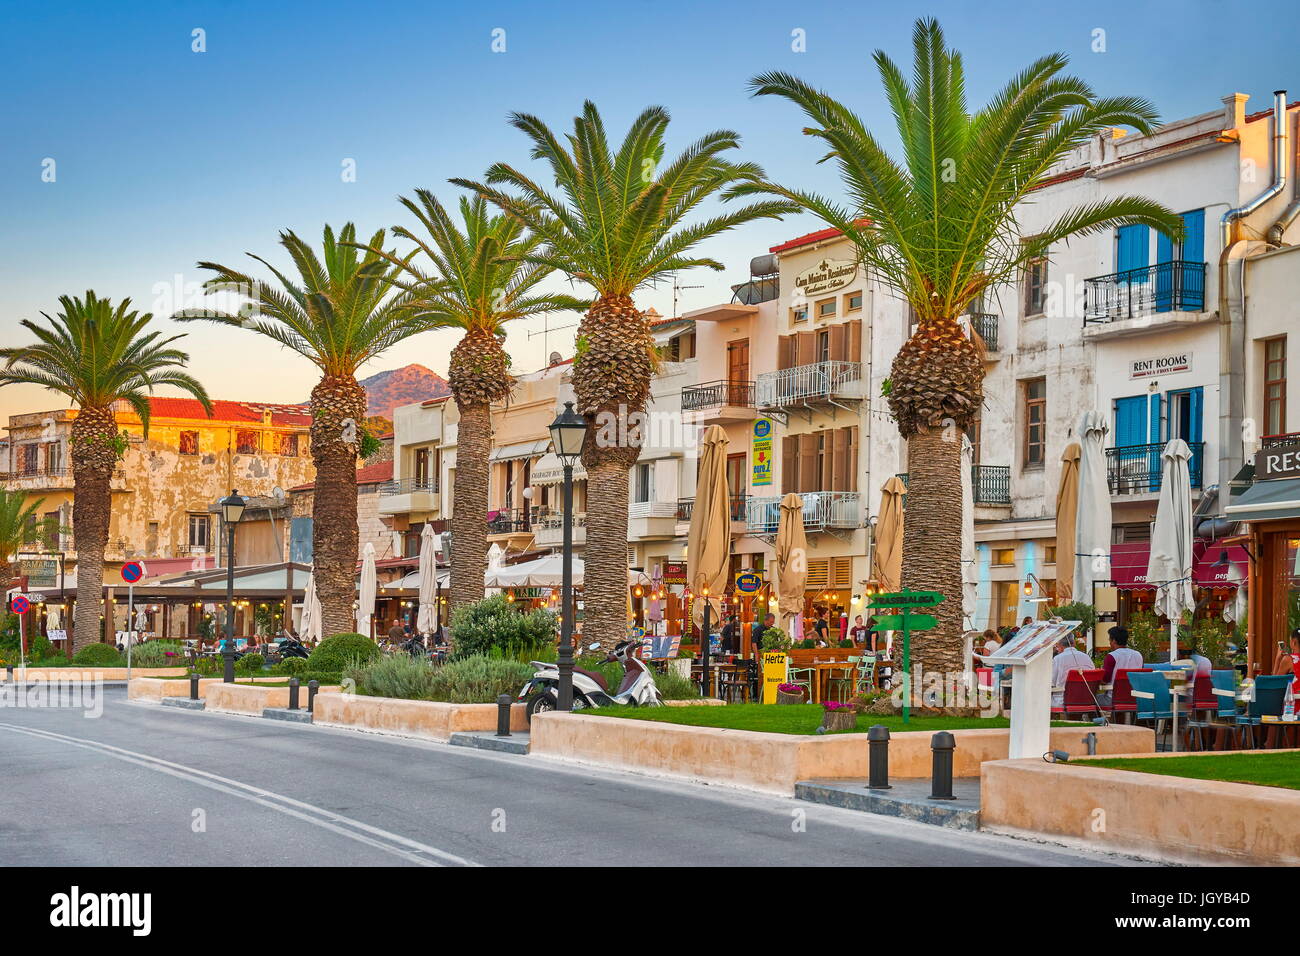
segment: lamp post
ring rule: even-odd
[[[587,433],[587,421],[574,411],[573,402],[566,402],[564,408],[549,427],[554,449],[563,466],[563,525],[561,634],[557,657],[559,677],[557,710],[568,711],[572,709],[572,679],[574,663],[572,576],[573,545],[572,541],[573,481],[573,467],[581,452]]]
[[[231,494],[218,502],[227,532],[227,547],[226,630],[225,645],[222,653],[224,664],[223,679],[224,683],[234,683],[235,650],[234,641],[235,617],[234,586],[234,565],[236,525],[241,519],[246,506],[246,500],[239,496],[236,490],[232,489]]]

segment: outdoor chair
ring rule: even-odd
[[[1172,719],[1172,700],[1168,680],[1160,674],[1149,671],[1135,671],[1128,672],[1128,678],[1132,688],[1132,695],[1136,704],[1135,721],[1141,723],[1150,721],[1158,739],[1164,722]]]
[[[815,675],[815,668],[796,668],[790,667],[788,671],[785,683],[797,685],[804,688],[807,701],[812,702],[812,686]]]
[[[863,659],[861,656],[848,656],[846,660],[846,668],[833,672],[834,676],[830,677],[828,681],[828,687],[835,694],[835,699],[842,702],[846,699],[846,695],[851,696],[856,692],[858,681],[859,666]]]
[[[1132,694],[1132,687],[1128,676],[1133,673],[1149,672],[1145,668],[1140,669],[1122,669],[1114,671],[1112,679],[1111,704],[1111,718],[1114,723],[1119,714],[1131,715],[1135,714],[1138,708]]]
[[[730,703],[741,703],[746,702],[750,699],[751,685],[751,676],[747,665],[721,672],[719,681],[720,691],[720,697]],[[748,661],[741,664],[748,665],[754,663]]]
[[[1235,742],[1247,728],[1237,726],[1236,673],[1231,670],[1212,670],[1209,677],[1198,677],[1194,698],[1194,709],[1200,713],[1208,709],[1201,706],[1202,690],[1202,681],[1209,684],[1209,695],[1213,700],[1213,708],[1208,719],[1192,720],[1188,722],[1189,741],[1195,736],[1198,749],[1205,749],[1205,736],[1207,732],[1213,735],[1210,750],[1218,747],[1220,732],[1227,732]]]
[[[1100,714],[1100,707],[1097,698],[1103,673],[1101,669],[1079,669],[1068,672],[1063,692],[1062,706],[1050,708],[1053,714],[1069,716],[1091,716]]]
[[[1289,673],[1279,675],[1262,675],[1255,678],[1253,699],[1248,702],[1245,714],[1237,715],[1237,723],[1250,737],[1252,749],[1256,748],[1255,729],[1262,727],[1262,717],[1281,717],[1284,708],[1286,689],[1294,678]]]

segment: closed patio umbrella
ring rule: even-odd
[[[1155,610],[1169,618],[1171,629],[1171,650],[1175,648],[1177,626],[1184,611],[1195,607],[1192,585],[1193,549],[1191,494],[1188,463],[1192,453],[1183,439],[1173,439],[1167,443],[1161,456],[1162,464],[1161,486],[1147,569],[1147,583],[1157,587]]]
[[[884,483],[875,534],[873,564],[873,576],[883,592],[890,593],[897,592],[901,585],[901,574],[904,513],[903,504],[906,486],[898,476],[892,476]]]
[[[371,637],[371,620],[374,613],[378,587],[375,560],[375,550],[372,542],[367,542],[364,548],[359,587],[358,602],[356,617],[358,633]]]
[[[1072,592],[1074,599],[1090,605],[1094,603],[1094,582],[1110,580],[1111,514],[1110,493],[1107,478],[1105,443],[1109,428],[1105,417],[1097,410],[1088,410],[1081,417],[1078,429],[1080,448],[1078,499],[1075,526],[1075,560]]]
[[[419,634],[427,636],[437,629],[437,599],[436,536],[430,522],[425,522],[421,535],[421,541],[418,564],[419,576],[416,630]]]
[[[729,444],[724,428],[713,424],[706,431],[703,438],[695,498],[688,535],[688,579],[693,595],[693,619],[702,627],[701,658],[702,685],[706,695],[709,691],[709,629],[718,619],[719,602],[725,591],[730,563],[730,502],[726,476],[727,453]]]
[[[1056,599],[1058,604],[1069,603],[1072,599],[1074,582],[1076,521],[1079,502],[1079,483],[1081,448],[1079,442],[1071,442],[1061,456],[1061,469],[1056,502]]]
[[[777,568],[777,594],[782,626],[793,640],[800,638],[793,630],[795,623],[802,611],[807,577],[807,544],[803,518],[803,500],[797,493],[788,493],[781,499],[778,532],[775,544],[775,557]]]
[[[314,570],[308,575],[299,625],[299,637],[304,642],[318,643],[321,639],[322,621],[322,611],[316,588],[314,577]]]

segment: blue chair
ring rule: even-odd
[[[1238,713],[1235,670],[1211,670],[1210,677],[1211,690],[1216,703],[1210,720],[1196,720],[1188,722],[1189,742],[1194,733],[1198,749],[1204,749],[1204,731],[1213,733],[1219,730],[1226,730],[1235,741],[1245,729],[1237,724]]]
[[[1154,671],[1167,671],[1173,669],[1173,665],[1169,663],[1149,663],[1144,665],[1145,668]]]
[[[1157,672],[1133,670],[1127,673],[1136,705],[1135,722],[1149,721],[1153,723],[1155,732],[1158,738],[1164,721],[1171,720],[1173,716],[1171,694],[1168,680]]]
[[[1262,675],[1255,678],[1253,699],[1249,701],[1245,714],[1237,715],[1237,723],[1243,734],[1249,734],[1251,741],[1251,749],[1255,747],[1255,728],[1262,725],[1261,717],[1281,717],[1284,708],[1286,690],[1294,678],[1289,673],[1280,675]]]

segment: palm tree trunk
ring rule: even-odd
[[[103,578],[104,556],[109,536],[111,508],[111,477],[118,458],[114,443],[116,436],[116,419],[110,408],[82,408],[72,424],[72,460],[74,472],[73,531],[77,558],[77,589],[72,640],[73,653],[88,645],[102,640],[104,626],[100,616],[103,609]]]
[[[599,642],[603,650],[608,650],[627,636],[628,566],[627,562],[629,485],[628,472],[630,465],[625,449],[623,454],[597,454],[593,457],[584,452],[587,475],[587,507],[583,589],[584,617],[582,636],[584,643]],[[631,449],[631,461],[635,461],[637,449]]]
[[[487,543],[487,516],[489,497],[489,455],[491,440],[490,406],[485,403],[461,403],[457,400],[460,418],[457,430],[456,476],[451,524],[453,545],[450,578],[450,599],[452,611],[483,599]]]
[[[936,629],[913,633],[911,660],[913,674],[920,672],[923,684],[926,674],[958,674],[963,666],[961,544],[962,522],[961,473],[961,443],[952,439],[951,428],[922,428],[908,440],[908,469],[907,514],[904,524],[902,587],[907,590],[938,591],[946,599],[931,611],[939,620]]]
[[[348,436],[347,419],[359,428],[366,409],[365,391],[352,376],[324,377],[313,390],[311,400],[313,419],[311,430],[312,452],[316,470],[313,504],[313,567],[317,592],[321,603],[323,637],[356,631],[354,609],[359,551],[356,469],[357,443],[343,440]]]

